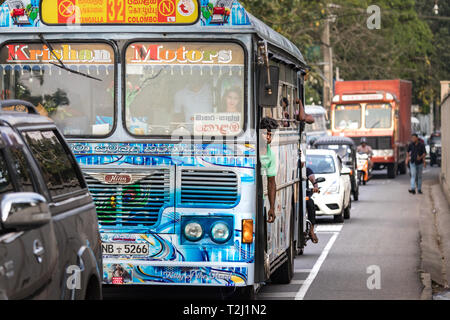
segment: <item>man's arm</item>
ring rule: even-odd
[[[270,205],[270,208],[268,214],[268,218],[267,222],[272,223],[275,221],[275,211],[276,191],[276,183],[275,176],[270,176],[272,177],[267,176],[268,182],[268,197]]]
[[[309,124],[311,124],[315,122],[314,118],[312,115],[306,114],[302,103],[300,99],[297,98],[296,100],[296,104],[299,104],[299,114],[297,120],[300,121],[304,121]]]
[[[318,185],[315,181],[315,176],[316,175],[312,174],[308,176],[308,178],[311,182],[313,186],[313,191],[314,193],[318,193],[319,192]]]

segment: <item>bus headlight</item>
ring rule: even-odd
[[[226,223],[221,222],[217,222],[212,226],[211,231],[211,236],[212,240],[218,243],[224,243],[228,241],[231,235],[229,227]]]
[[[189,222],[184,228],[184,234],[186,238],[190,241],[197,241],[201,239],[203,235],[203,231],[202,227],[199,223],[195,222]]]

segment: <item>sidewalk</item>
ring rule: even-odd
[[[443,298],[439,294],[449,290],[450,280],[450,207],[442,190],[437,174],[424,179],[423,185],[424,199],[419,208],[420,233],[421,265],[422,278],[425,288],[422,295],[422,299],[436,299]],[[450,299],[447,294],[444,298]]]

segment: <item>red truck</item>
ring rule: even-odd
[[[408,143],[411,133],[411,104],[412,86],[411,81],[398,80],[336,81],[335,86],[335,94],[332,101],[331,110],[331,128],[333,136],[347,136],[353,138],[358,146],[361,138],[366,136],[368,145],[372,147],[374,154],[372,160],[375,170],[387,169],[388,177],[395,178],[397,173],[405,174],[407,170],[405,162]]]

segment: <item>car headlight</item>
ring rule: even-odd
[[[212,226],[211,231],[211,236],[212,240],[218,243],[223,243],[228,241],[231,235],[229,227],[226,223],[221,222],[217,222]]]
[[[325,193],[326,194],[334,194],[339,193],[339,183],[338,185],[337,181],[334,181],[330,186]]]
[[[184,228],[184,234],[186,238],[190,241],[197,241],[201,239],[203,235],[203,231],[202,227],[199,223],[195,222],[191,222],[187,224],[186,224]]]
[[[434,153],[435,153],[437,149],[436,148],[434,145],[432,148],[431,146],[431,152]]]

